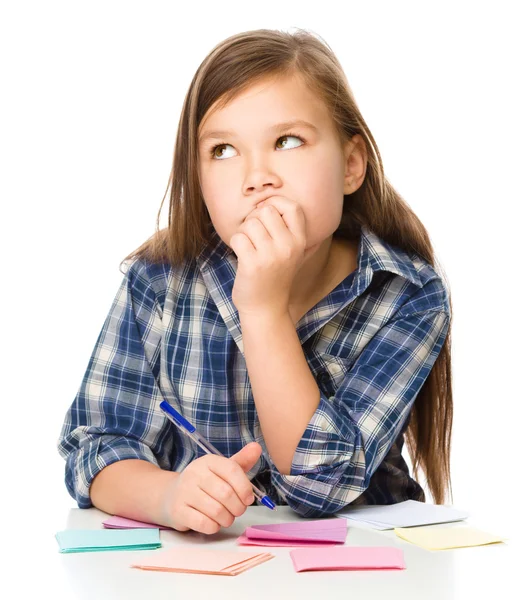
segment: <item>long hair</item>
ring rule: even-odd
[[[259,29],[233,35],[216,46],[203,61],[195,74],[185,98],[178,127],[172,167],[167,188],[158,213],[156,231],[150,238],[123,260],[140,259],[150,262],[168,262],[173,265],[195,258],[206,243],[213,228],[201,190],[198,169],[198,127],[210,108],[221,108],[253,84],[273,78],[299,75],[312,90],[322,99],[332,115],[342,144],[358,133],[364,138],[368,159],[365,178],[357,191],[344,197],[343,215],[337,234],[356,240],[363,224],[380,238],[411,253],[416,253],[431,265],[446,283],[451,310],[451,296],[445,275],[437,262],[427,229],[385,177],[381,156],[376,143],[357,105],[342,67],[329,46],[315,35],[303,29],[290,33],[277,30]],[[450,454],[453,412],[451,362],[451,325],[443,346],[415,401],[405,439],[416,479],[421,468],[434,501],[441,505],[451,491]],[[160,216],[167,193],[171,187],[167,228],[159,229]]]

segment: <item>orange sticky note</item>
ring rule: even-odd
[[[164,551],[157,552],[131,565],[131,567],[149,570],[168,571],[172,572],[223,575],[233,576],[269,560],[275,556],[264,552],[246,552],[219,550],[204,550],[193,547],[181,547],[177,546]]]
[[[109,529],[125,529],[148,528],[157,528],[160,530],[170,530],[171,528],[164,526],[156,524],[139,521],[115,515],[102,522],[104,528]]]

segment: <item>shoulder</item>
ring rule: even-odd
[[[128,266],[124,273],[132,296],[139,297],[147,295],[151,298],[154,297],[155,301],[163,308],[167,296],[182,287],[190,286],[199,275],[197,266],[195,260],[187,260],[174,267],[170,262],[153,263],[142,259],[135,259]]]
[[[435,267],[417,253],[408,251],[380,237],[366,228],[362,228],[360,267],[375,274],[381,272],[380,282],[389,286],[390,295],[396,289],[395,304],[402,308],[402,314],[431,311],[435,310],[450,313],[449,289],[444,279]]]
[[[411,301],[411,308],[416,312],[435,310],[443,312],[449,315],[451,312],[449,287],[443,276],[437,270],[437,269],[417,254],[411,254],[410,259],[417,273],[420,280],[420,284],[419,288]]]

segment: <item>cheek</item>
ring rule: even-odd
[[[228,244],[231,237],[238,227],[236,224],[234,211],[231,205],[226,203],[223,198],[212,197],[207,197],[204,195],[206,206],[215,229],[224,242]]]
[[[226,181],[222,181],[216,177],[212,177],[208,174],[204,174],[201,178],[201,188],[203,197],[208,211],[215,227],[218,231],[218,224],[222,227],[228,223],[232,223],[234,219],[235,208],[231,199],[236,197],[228,185]]]
[[[343,186],[332,182],[331,185],[326,180],[323,185],[317,185],[304,192],[303,198],[308,198],[302,205],[306,218],[306,231],[309,242],[316,243],[321,241],[333,233],[338,227],[341,221],[343,206]]]
[[[321,208],[315,207],[315,209],[309,212],[305,211],[306,217],[306,235],[309,244],[313,245],[322,241],[334,233],[338,228],[340,224],[342,213],[342,202],[339,207],[335,204],[328,209],[327,207]]]

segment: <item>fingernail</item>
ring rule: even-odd
[[[255,499],[253,494],[252,494],[245,499],[246,504],[250,505],[254,502],[254,498]]]

